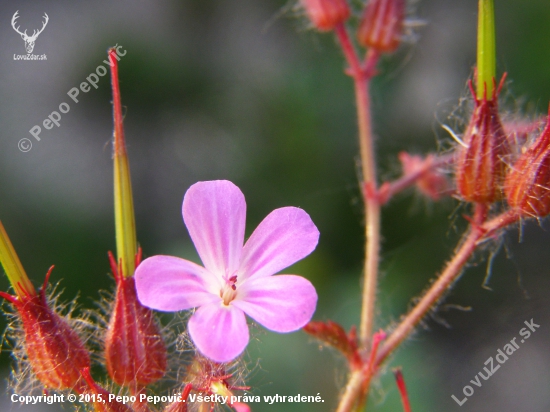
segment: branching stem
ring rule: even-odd
[[[476,249],[480,242],[493,235],[499,230],[517,222],[520,218],[516,212],[509,210],[490,220],[486,220],[487,210],[486,206],[477,203],[472,222],[465,238],[457,249],[455,254],[437,279],[415,307],[409,312],[386,340],[378,352],[374,368],[358,370],[352,372],[349,379],[337,410],[337,412],[352,412],[359,399],[363,398],[365,390],[379,367],[388,357],[412,332],[417,325],[425,316],[441,299],[460,275],[464,267]]]

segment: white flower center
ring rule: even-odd
[[[224,305],[228,306],[230,302],[235,299],[236,295],[237,295],[236,288],[237,276],[233,276],[226,280],[226,284],[224,285],[220,291],[220,297],[222,298]]]

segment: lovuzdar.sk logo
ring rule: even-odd
[[[42,26],[39,30],[34,29],[32,35],[27,35],[27,29],[20,31],[20,27],[16,22],[19,17],[19,11],[16,11],[13,16],[11,22],[13,29],[21,36],[25,43],[26,55],[20,55],[14,54],[14,60],[47,60],[46,54],[38,55],[32,54],[34,49],[36,40],[45,28],[48,23],[49,19],[48,15],[45,12],[43,17],[44,19]]]

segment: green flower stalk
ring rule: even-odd
[[[121,272],[124,277],[128,277],[133,275],[135,270],[135,259],[137,247],[134,210],[129,163],[125,145],[121,104],[120,90],[118,78],[118,59],[115,48],[109,50],[109,58],[111,67],[113,96],[113,113],[115,126],[114,133],[113,151],[114,163],[114,192],[117,256],[122,268]]]
[[[479,101],[486,96],[489,101],[493,98],[494,84],[494,80],[496,76],[496,56],[495,29],[494,6],[494,0],[480,0],[478,8],[478,26],[477,49],[477,71],[476,94]]]

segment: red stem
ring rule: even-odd
[[[378,53],[369,51],[363,68],[344,24],[340,24],[334,29],[350,68],[347,73],[353,77],[355,89],[357,111],[361,162],[363,182],[363,187],[368,187],[370,191],[377,193],[376,165],[371,120],[369,88],[370,79],[374,73],[374,67],[378,59]],[[377,287],[380,241],[380,202],[376,197],[368,196],[364,190],[365,212],[365,235],[366,239],[365,250],[364,277],[362,299],[361,321],[359,330],[360,346],[363,350],[369,347],[374,323],[375,303]]]

